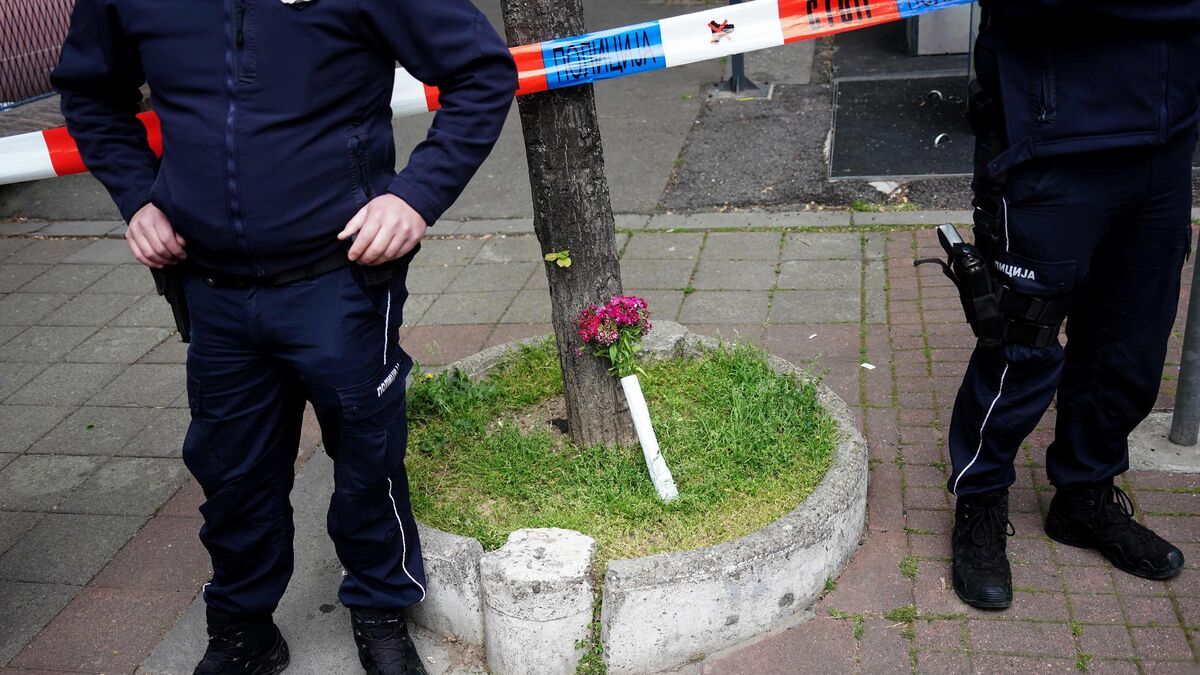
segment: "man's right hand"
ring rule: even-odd
[[[148,203],[135,213],[130,222],[125,236],[129,247],[135,258],[141,263],[153,269],[160,269],[186,259],[185,242],[183,238],[176,234],[165,214],[152,203]]]

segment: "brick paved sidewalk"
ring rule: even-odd
[[[972,341],[949,283],[934,269],[912,270],[912,257],[934,253],[933,232],[903,226],[963,219],[965,214],[851,214],[835,213],[621,216],[624,287],[648,298],[658,318],[678,320],[703,333],[742,337],[820,372],[857,412],[871,446],[872,474],[867,542],[810,622],[704,665],[708,672],[889,671],[1071,671],[1084,664],[1093,671],[1196,672],[1191,632],[1200,629],[1200,520],[1200,476],[1130,475],[1128,487],[1146,521],[1181,544],[1194,566],[1173,582],[1151,584],[1111,573],[1098,557],[1055,546],[1039,535],[1039,519],[1050,497],[1040,465],[1048,424],[1031,439],[1014,496],[1016,605],[1009,614],[986,614],[966,610],[946,587],[950,504],[942,487],[948,470],[940,433]],[[0,669],[98,673],[133,672],[191,601],[210,571],[197,539],[199,495],[177,456],[187,416],[182,380],[182,355],[165,304],[152,293],[149,275],[129,259],[115,223],[0,223],[0,494]],[[548,332],[548,303],[537,243],[527,221],[440,223],[413,266],[403,334],[404,347],[425,365],[444,364],[492,344]],[[305,458],[314,450],[318,434],[310,420],[304,441]],[[1159,406],[1170,407],[1173,382],[1166,382]],[[1181,338],[1176,336],[1170,358],[1177,363]]]

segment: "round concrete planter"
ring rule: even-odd
[[[868,466],[866,445],[846,404],[823,384],[818,391],[822,406],[838,422],[841,439],[827,474],[804,503],[768,526],[738,539],[700,549],[609,562],[603,588],[601,637],[609,673],[654,673],[674,670],[767,632],[795,623],[822,593],[827,579],[836,577],[856,549],[865,523]],[[494,647],[489,641],[485,616],[502,606],[508,632],[512,609],[503,598],[489,598],[480,581],[480,562],[485,555],[479,542],[422,525],[421,534],[429,584],[428,599],[412,610],[412,620],[429,629],[476,645]],[[715,340],[690,333],[677,324],[660,321],[642,347],[651,358],[689,357],[717,344]],[[451,365],[473,377],[483,376],[524,342],[516,342],[492,348]],[[804,371],[782,359],[770,357],[775,371],[806,378]],[[562,635],[560,649],[576,654],[575,635]],[[547,641],[544,626],[538,626],[540,649],[555,650]]]

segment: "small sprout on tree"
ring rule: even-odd
[[[554,252],[546,254],[544,258],[546,262],[551,262],[556,263],[559,268],[569,268],[572,263],[569,250],[564,250],[560,252]]]

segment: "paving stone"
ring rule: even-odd
[[[45,511],[55,508],[66,494],[81,483],[100,466],[103,460],[89,457],[61,456],[22,455],[0,470],[0,510]]]
[[[455,326],[416,326],[410,329],[402,339],[402,347],[419,363],[426,365],[444,365],[477,352],[481,349],[491,330],[490,326],[459,325]]]
[[[433,266],[411,267],[406,280],[406,285],[411,297],[412,294],[437,294],[447,291],[455,279],[466,267],[462,265]]]
[[[83,590],[11,663],[15,667],[92,672],[132,672],[150,652],[191,601],[193,594],[188,592],[89,588]],[[88,640],[76,639],[81,635],[88,635]]]
[[[0,238],[0,261],[10,256],[31,244],[33,240],[13,237]]]
[[[723,260],[730,259],[774,262],[779,259],[782,238],[780,234],[767,232],[716,232],[708,235],[704,245],[703,256],[705,260]]]
[[[485,347],[488,347],[531,338],[548,338],[553,334],[553,330],[549,323],[539,324],[503,324],[497,325],[485,343]]]
[[[414,257],[410,274],[415,273],[415,268],[420,267],[449,265],[456,266],[466,265],[477,255],[484,245],[484,240],[472,240],[455,239],[451,240],[434,240],[423,242],[421,251]]]
[[[194,591],[211,578],[209,557],[199,538],[199,531],[204,521],[196,516],[184,518],[178,517],[158,516],[151,519],[92,581],[92,586],[132,589]]]
[[[0,264],[0,292],[9,293],[16,291],[30,281],[47,271],[50,267],[46,265],[26,264],[7,264]]]
[[[132,364],[140,359],[172,334],[172,329],[157,327],[112,327],[101,329],[69,353],[64,360],[71,362],[117,363]]]
[[[0,579],[46,583],[64,583],[78,586],[86,584],[125,544],[146,520],[140,517],[50,513],[0,558]]]
[[[517,290],[488,292],[443,294],[436,299],[422,318],[422,323],[429,325],[479,324],[492,324],[499,320],[517,295]]]
[[[9,222],[0,222],[0,236],[15,236],[34,233],[46,226],[46,223],[41,221],[32,221],[21,219],[21,220]],[[21,134],[21,131],[16,132]]]
[[[1179,628],[1132,628],[1131,631],[1139,656],[1148,659],[1192,659],[1193,655],[1185,634],[1184,630]]]
[[[161,517],[166,516],[184,518],[196,518],[200,516],[199,508],[205,501],[205,497],[198,483],[194,479],[186,482],[180,489],[163,507],[157,515]]]
[[[551,304],[549,295],[545,292],[538,290],[521,290],[500,320],[501,324],[544,324],[551,322]]]
[[[136,301],[138,296],[110,294],[81,294],[74,297],[41,319],[38,324],[50,326],[104,326],[125,311]]]
[[[403,308],[403,326],[411,326],[421,323],[425,315],[433,302],[439,296],[433,295],[410,295],[405,301]]]
[[[43,236],[66,237],[103,237],[118,223],[101,221],[57,221],[39,230],[38,234]]]
[[[0,511],[0,556],[6,552],[26,533],[31,529],[43,518],[45,514],[34,512]],[[0,633],[4,632],[0,628]],[[4,662],[0,658],[0,663]]]
[[[1133,649],[1128,630],[1125,626],[1117,625],[1085,625],[1078,639],[1080,648],[1083,652],[1099,658],[1129,658],[1134,656]]]
[[[846,360],[856,359],[860,356],[861,327],[855,323],[825,324],[812,323],[802,324],[772,324],[767,327],[766,336],[766,350],[798,363],[817,359]]]
[[[82,264],[97,264],[112,265],[137,263],[131,252],[127,242],[123,239],[103,239],[95,241],[64,259],[63,263]],[[107,225],[106,233],[116,226],[125,227],[120,223],[115,224],[110,223],[102,225]]]
[[[857,295],[861,284],[862,265],[857,261],[829,260],[788,260],[780,265],[779,288],[784,289],[836,289]]]
[[[769,290],[774,286],[776,277],[774,263],[763,263],[732,260],[708,260],[706,256],[698,265],[692,285],[699,290],[746,291]]]
[[[148,295],[141,298],[112,322],[113,326],[144,326],[170,328],[175,328],[175,321],[169,304],[162,298],[156,295]]]
[[[77,587],[58,584],[26,583],[0,580],[0,664],[8,663],[71,599],[79,591]]]
[[[177,333],[172,331],[168,338],[140,359],[141,363],[182,364],[186,364],[188,344],[181,342]],[[406,302],[405,309],[407,315],[408,304]]]
[[[764,341],[765,327],[761,324],[691,324],[686,327],[696,333],[719,339],[726,342],[762,345]]]
[[[73,410],[69,407],[47,406],[26,406],[4,405],[0,407],[0,452],[11,453],[19,453],[23,452],[56,426]],[[5,364],[6,369],[11,366]]]
[[[70,296],[62,294],[28,293],[10,293],[0,299],[0,324],[9,325],[33,325],[69,300]]]
[[[913,603],[911,583],[900,575],[897,564],[907,553],[904,533],[898,532],[877,533],[868,537],[839,578],[837,588],[823,598],[818,609],[823,613],[832,608],[850,612],[868,611],[880,614]]]
[[[975,672],[981,675],[1021,673],[1070,673],[1077,672],[1074,659],[1027,656],[978,655],[974,657]]]
[[[851,322],[857,323],[860,319],[860,300],[857,293],[848,294],[844,291],[828,290],[807,290],[803,291],[777,291],[774,296],[770,319],[772,324],[801,323]]]
[[[117,454],[123,456],[152,457],[180,457],[183,441],[190,422],[190,411],[186,408],[168,408],[163,410],[141,409],[132,409],[151,412],[148,422],[128,443],[118,450]],[[131,409],[121,408],[126,411]]]
[[[86,455],[109,456],[117,453],[151,421],[161,415],[163,411],[147,408],[83,407],[76,410],[64,421],[31,447],[27,452],[34,454]]]
[[[682,289],[688,286],[695,264],[693,260],[666,260],[656,261],[628,258],[621,261],[622,285],[628,288],[657,289]]]
[[[904,635],[904,626],[897,626],[894,622],[878,619],[866,619],[864,623],[863,635],[859,642],[859,658],[860,672],[865,675],[873,673],[892,673],[907,672],[910,668],[910,642]]]
[[[1171,599],[1164,597],[1142,596],[1129,596],[1124,598],[1124,602],[1128,624],[1132,626],[1175,626],[1179,623]]]
[[[796,672],[796,664],[803,663],[819,664],[823,672],[844,673],[855,671],[855,645],[852,622],[823,617],[818,617],[784,632],[766,638],[727,656],[705,663],[701,670],[702,675],[713,675],[753,673],[760,674],[792,674]]]
[[[100,265],[56,265],[22,287],[22,292],[35,293],[77,293],[90,286],[111,270],[108,266]]]
[[[487,240],[479,250],[473,261],[473,265],[496,263],[510,263],[514,262],[533,263],[539,263],[543,262],[540,243],[535,237],[527,236],[517,237],[498,237]]]
[[[466,221],[458,223],[453,232],[456,235],[504,234],[508,235],[534,233],[534,228],[532,218],[521,218],[519,219],[483,220]],[[440,235],[442,232],[443,222],[438,222],[436,229]]]
[[[449,286],[437,292],[465,292],[515,290],[523,288],[532,274],[540,270],[541,263],[523,263],[489,264],[477,264],[466,267]]]
[[[682,323],[720,324],[725,323],[761,323],[766,320],[769,297],[766,292],[720,291],[698,291],[685,297],[679,320]]]
[[[2,345],[26,330],[26,326],[4,325],[0,325],[0,345]]]
[[[927,652],[920,652],[917,657],[917,672],[923,674],[961,674],[972,673],[976,672],[968,667],[967,655],[965,651],[949,653]]]
[[[948,223],[963,225],[971,223],[973,218],[971,211],[901,211],[897,212],[853,212],[853,221],[856,226],[901,225],[938,225]]]
[[[926,651],[939,651],[950,652],[957,651],[963,648],[963,622],[959,619],[951,620],[917,620],[914,624],[916,635],[916,644],[919,650]]]
[[[704,235],[700,233],[635,233],[625,248],[622,259],[635,260],[693,260],[699,256],[701,245],[704,240]]]
[[[682,305],[686,296],[684,291],[628,288],[623,291],[628,295],[632,295],[643,298],[647,303],[653,318],[659,320],[679,320]]]
[[[968,626],[972,647],[976,652],[1011,653],[1052,656],[1074,653],[1074,643],[1070,627],[1066,624],[1036,623],[1021,621],[989,621],[969,620]]]
[[[0,362],[6,363],[21,362],[48,363],[61,361],[62,357],[94,333],[96,329],[92,327],[61,327],[33,326],[0,347]]]
[[[54,364],[47,368],[6,399],[5,403],[35,405],[80,405],[95,393],[115,378],[123,370],[122,366],[107,364]]]
[[[91,241],[80,239],[57,239],[53,240],[35,240],[28,246],[8,258],[6,262],[46,264],[54,265],[89,245]]]
[[[127,367],[114,380],[89,399],[88,404],[96,406],[122,406],[167,407],[185,390],[185,369],[177,365],[167,364],[135,364]]]
[[[862,235],[855,233],[793,233],[785,236],[783,249],[781,254],[782,260],[862,260]]]
[[[83,292],[87,294],[109,294],[142,295],[156,292],[151,271],[139,264],[133,265],[120,265],[113,268],[103,277]]]
[[[59,508],[62,512],[119,515],[149,516],[159,509],[178,489],[186,479],[188,474],[181,459],[117,457],[109,460],[79,486],[69,494]]]

